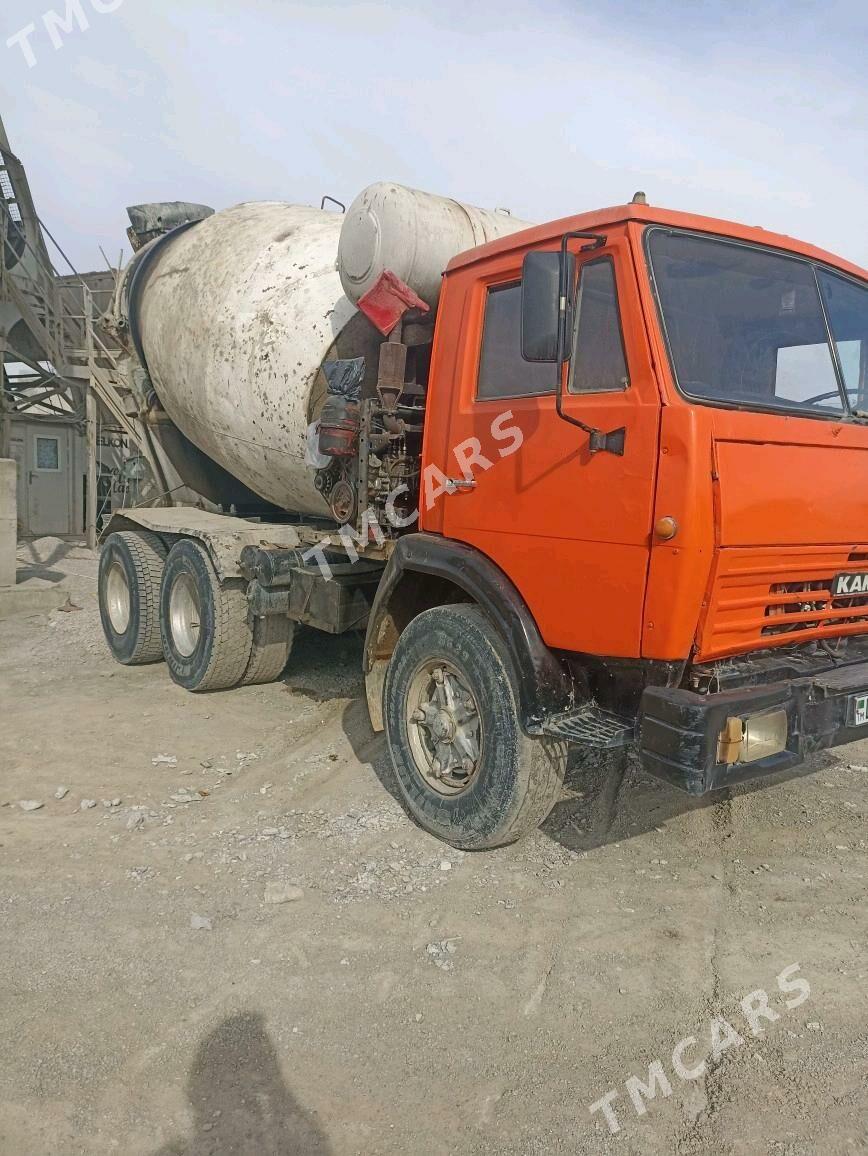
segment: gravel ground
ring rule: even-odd
[[[541,831],[509,850],[473,855],[454,852],[413,826],[397,802],[383,739],[371,733],[363,701],[359,639],[301,633],[283,682],[198,697],[173,686],[163,665],[127,669],[113,664],[103,644],[96,607],[96,559],[84,549],[49,540],[21,550],[30,572],[50,580],[66,574],[75,610],[0,622],[0,896],[3,934],[0,1150],[4,1153],[246,1154],[327,1153],[848,1153],[868,1151],[868,1015],[866,937],[868,743],[822,755],[803,773],[696,802],[643,775],[632,760],[575,759],[562,800]],[[739,1003],[758,989],[768,993],[768,1017],[751,1023]],[[610,1094],[617,1134],[591,1105]],[[657,1060],[657,1097],[640,1095]],[[672,1050],[687,1037],[680,1071]]]

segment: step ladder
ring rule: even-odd
[[[543,733],[575,744],[609,750],[627,747],[635,742],[635,724],[633,720],[627,719],[592,704],[585,704],[570,711],[551,716],[541,725]]]

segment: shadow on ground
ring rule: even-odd
[[[798,779],[819,770],[819,764],[815,759],[807,766],[751,783],[745,783],[698,797],[690,795],[645,773],[636,752],[619,751],[604,754],[573,748],[562,796],[540,829],[552,840],[572,851],[588,852],[608,844],[642,836],[681,816],[712,809],[715,827],[729,828],[732,797],[749,795],[780,782]]]
[[[572,748],[562,797],[540,828],[550,839],[573,852],[588,852],[605,845],[641,836],[685,814],[716,808],[715,821],[726,824],[731,795],[747,795],[771,785],[814,773],[830,759],[826,753],[814,756],[806,767],[696,798],[646,774],[635,752],[599,752]],[[323,703],[341,697],[350,699],[343,711],[342,727],[358,761],[371,766],[384,788],[406,810],[392,767],[384,736],[371,730],[361,670],[363,640],[360,634],[329,636],[316,631],[301,629],[284,680],[289,690]]]
[[[37,563],[32,564],[28,563],[23,565],[19,564],[16,574],[16,583],[20,584],[33,579],[37,579],[59,585],[67,576],[65,573],[45,567]]]
[[[302,625],[298,625],[288,664],[281,679],[292,693],[319,702],[328,702],[341,697],[355,698],[364,695],[364,682],[362,667],[363,635],[354,631],[339,635],[333,635]]]
[[[74,551],[84,550],[84,541],[77,539],[63,539],[52,537],[18,540],[16,582],[19,585],[33,580],[58,585],[70,576],[63,567],[64,560]]]
[[[74,550],[84,548],[85,542],[79,538],[67,539],[53,538],[20,539],[18,545],[18,556],[19,564],[23,563],[27,567],[37,571],[48,570],[54,565],[58,564]],[[38,577],[47,577],[41,572]]]
[[[199,1045],[188,1077],[187,1092],[194,1116],[193,1134],[187,1139],[179,1139],[160,1149],[156,1156],[287,1156],[329,1156],[331,1147],[313,1117],[300,1106],[283,1081],[275,1048],[267,1032],[262,1015],[247,1012],[234,1015],[221,1022]]]
[[[554,842],[571,851],[589,852],[605,845],[644,835],[685,814],[717,808],[715,819],[722,824],[728,823],[728,809],[732,794],[747,795],[782,781],[790,781],[815,773],[829,757],[824,754],[816,755],[807,766],[752,783],[743,784],[696,798],[646,774],[634,752],[603,753],[572,748],[561,798],[540,829]],[[392,766],[385,738],[372,730],[364,697],[348,702],[342,717],[343,729],[359,761],[370,765],[384,788],[406,810]]]

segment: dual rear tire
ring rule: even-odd
[[[172,679],[187,690],[201,692],[275,681],[287,663],[293,639],[294,623],[275,615],[250,619],[244,585],[239,581],[222,583],[205,548],[197,541],[182,538],[168,550],[158,535],[145,531],[123,531],[110,535],[102,550],[99,575],[99,601],[104,634],[113,656],[126,666],[166,660]]]
[[[252,629],[248,619],[248,605],[243,585],[221,584],[209,556],[199,542],[182,538],[172,548],[165,563],[160,592],[160,626],[163,651],[172,679],[186,689],[203,692],[237,686],[245,675],[252,651]]]
[[[141,665],[163,660],[163,651],[160,629],[160,585],[168,550],[158,535],[145,531],[136,532],[126,531],[112,534],[106,541],[100,557],[98,580],[101,621],[108,646],[116,660],[125,665]]]

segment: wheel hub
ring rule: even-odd
[[[172,637],[175,647],[184,658],[189,658],[195,651],[198,645],[200,630],[200,609],[198,591],[193,578],[185,573],[180,573],[174,582],[171,590],[169,604],[169,614]]]
[[[432,660],[422,666],[412,680],[408,700],[408,729],[410,744],[417,770],[427,785],[442,794],[453,795],[466,790],[476,774],[480,762],[482,738],[481,719],[475,697],[467,685],[467,680],[456,668],[442,661]]]
[[[456,733],[457,727],[454,719],[446,711],[438,711],[431,723],[431,730],[434,737],[438,742],[442,741],[451,743]]]
[[[119,636],[125,634],[130,623],[131,603],[129,586],[125,570],[119,562],[113,561],[110,567],[106,578],[105,597],[105,604],[112,627]]]

